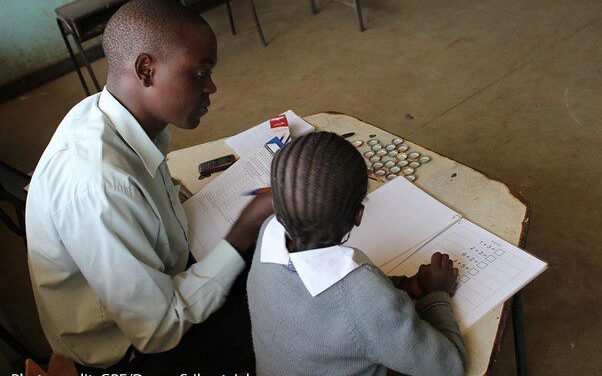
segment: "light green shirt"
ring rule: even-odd
[[[60,124],[37,166],[30,185],[26,211],[26,224],[31,279],[42,326],[54,352],[70,357],[82,364],[104,367],[114,364],[122,358],[130,344],[142,352],[161,352],[175,347],[189,327],[204,320],[222,305],[234,280],[244,267],[244,260],[224,239],[203,259],[185,270],[189,252],[187,237],[188,223],[178,197],[178,187],[173,184],[164,153],[170,137],[166,130],[152,142],[134,117],[105,88],[103,92],[84,99],[71,110]]]

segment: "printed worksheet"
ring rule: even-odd
[[[270,149],[268,144],[243,157],[226,170],[218,177],[184,203],[183,206],[189,222],[189,242],[193,256],[198,261],[222,239],[223,239],[244,208],[253,199],[244,193],[260,188],[270,186],[270,168],[274,151]]]
[[[429,264],[432,254],[436,252],[447,253],[454,264],[459,270],[458,282],[459,286],[452,300],[454,312],[462,332],[466,331],[483,316],[508,299],[548,267],[546,263],[465,219],[463,219],[421,247],[388,274],[393,275],[412,275],[416,273],[421,264]]]

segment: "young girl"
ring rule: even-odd
[[[434,254],[429,266],[423,265],[414,278],[396,277],[392,281],[373,265],[361,251],[343,245],[353,227],[360,225],[367,188],[367,174],[364,159],[351,144],[335,133],[317,132],[299,138],[276,154],[272,163],[271,181],[275,214],[265,222],[260,233],[247,284],[254,347],[259,375],[386,375],[387,368],[410,375],[461,375],[465,369],[466,350],[451,308],[450,296],[454,291],[457,273],[447,255]]]

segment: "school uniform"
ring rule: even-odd
[[[257,375],[385,375],[388,368],[408,375],[460,375],[465,373],[466,349],[453,314],[449,295],[444,292],[432,292],[415,302],[404,292],[394,287],[390,279],[377,269],[361,251],[341,245],[291,253],[286,248],[284,227],[273,216],[265,222],[259,235],[257,246],[247,283],[247,288],[257,371]]]

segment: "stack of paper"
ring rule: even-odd
[[[243,156],[255,150],[264,145],[266,141],[276,137],[283,138],[282,142],[287,143],[286,139],[289,134],[293,138],[312,132],[316,129],[292,111],[289,110],[284,113],[276,117],[267,120],[256,126],[227,139],[226,142],[239,156]]]

